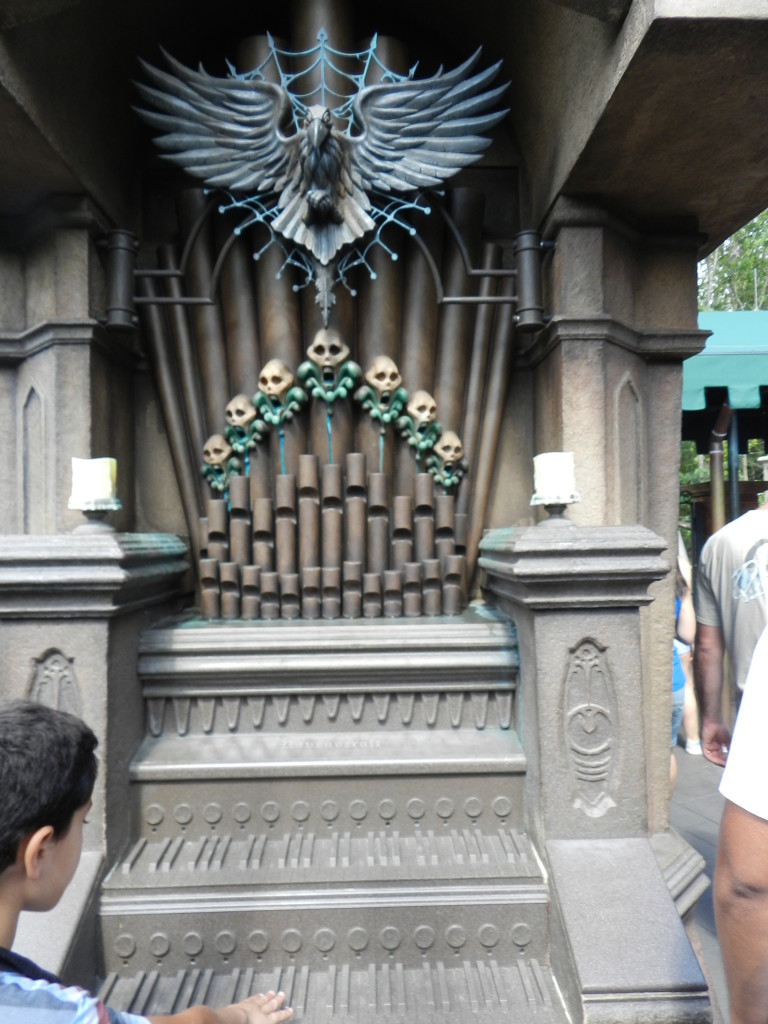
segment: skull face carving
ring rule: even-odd
[[[423,390],[417,390],[412,395],[407,406],[407,410],[417,429],[423,429],[435,420],[437,409],[434,398],[427,392]]]
[[[438,457],[444,469],[449,469],[462,461],[464,452],[463,445],[460,439],[456,433],[450,430],[444,432],[435,446],[434,451]]]
[[[232,454],[232,448],[225,438],[220,434],[214,434],[206,441],[203,452],[204,460],[208,465],[216,467],[224,467]]]
[[[365,375],[365,381],[377,392],[380,404],[387,404],[392,394],[401,384],[402,378],[396,364],[387,356],[380,355],[375,358]]]
[[[239,394],[230,400],[226,407],[226,418],[231,427],[246,429],[256,416],[256,410],[248,396],[244,394]]]
[[[333,380],[339,366],[346,360],[350,353],[349,347],[345,344],[337,331],[329,329],[321,329],[316,335],[307,352],[308,357],[322,372],[323,378],[327,380]]]
[[[283,403],[285,395],[294,382],[293,375],[284,362],[278,359],[272,359],[264,366],[259,377],[259,389],[275,402]]]

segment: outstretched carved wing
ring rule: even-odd
[[[354,101],[354,121],[362,133],[349,139],[353,170],[362,188],[384,191],[407,191],[437,186],[477,159],[492,141],[482,135],[506,116],[508,110],[489,111],[506,89],[506,85],[483,91],[498,73],[500,62],[469,78],[480,56],[480,49],[464,63],[449,73],[440,72],[428,79],[410,79],[363,88]]]
[[[298,135],[285,136],[281,129],[290,115],[291,106],[288,94],[280,87],[267,81],[246,79],[230,76],[223,78],[209,75],[201,66],[198,70],[187,68],[163,51],[173,74],[166,73],[142,61],[143,69],[156,88],[136,82],[141,97],[153,110],[137,108],[137,112],[150,124],[164,133],[155,140],[163,156],[212,186],[249,193],[281,190],[289,177],[298,154]]]

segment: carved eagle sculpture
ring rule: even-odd
[[[229,75],[223,78],[186,67],[165,53],[172,74],[142,63],[151,85],[136,83],[143,99],[152,109],[137,112],[162,133],[155,141],[164,156],[207,184],[237,194],[278,193],[278,214],[271,225],[284,237],[308,249],[321,264],[329,264],[341,247],[360,238],[375,226],[368,193],[406,192],[437,187],[464,167],[478,160],[491,140],[482,135],[501,120],[508,111],[491,110],[507,86],[486,88],[499,71],[500,63],[473,75],[481,51],[452,71],[420,80],[411,78],[363,87],[354,98],[353,123],[358,134],[347,134],[335,128],[331,111],[323,105],[309,106],[299,131],[286,134],[294,100],[285,88],[262,79]]]

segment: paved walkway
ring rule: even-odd
[[[675,751],[678,764],[677,784],[670,805],[671,826],[704,857],[710,879],[714,872],[718,831],[723,802],[717,788],[723,770],[708,762],[703,756],[689,755],[679,746]],[[711,885],[697,903],[686,925],[693,946],[699,957],[703,971],[709,983],[713,1004],[713,1018],[716,1023],[729,1024],[727,993],[720,949],[715,930]]]

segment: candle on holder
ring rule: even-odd
[[[117,464],[114,458],[81,459],[73,457],[71,461],[72,467],[72,488],[68,503],[68,508],[83,511],[89,522],[75,529],[79,531],[110,530],[113,529],[102,521],[108,512],[119,510],[122,506],[116,495],[116,482]]]
[[[549,452],[540,454],[534,457],[534,493],[530,505],[544,505],[549,513],[550,517],[562,517],[565,506],[581,500],[575,488],[574,456],[572,452]]]

